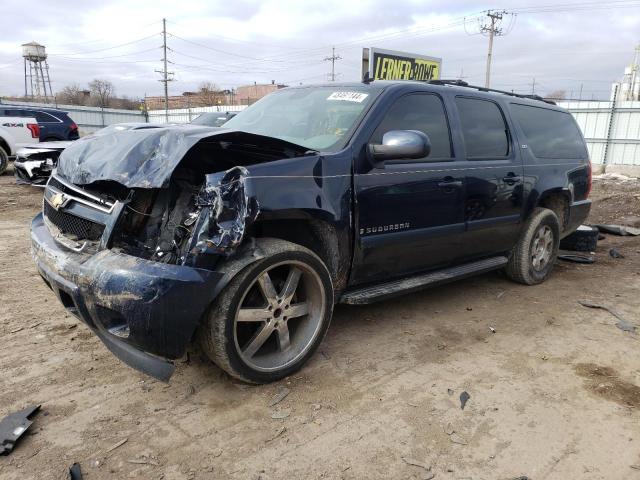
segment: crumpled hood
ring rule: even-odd
[[[105,135],[86,137],[74,142],[61,153],[56,174],[76,185],[84,185],[99,181],[109,180],[117,182],[129,188],[162,188],[168,186],[172,173],[191,148],[204,139],[240,143],[279,149],[286,151],[283,157],[303,154],[306,149],[298,145],[274,138],[229,129],[186,125],[173,125],[163,128],[158,128],[118,131]]]

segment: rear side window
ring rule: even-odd
[[[493,159],[509,156],[509,134],[503,115],[498,105],[490,101],[474,98],[456,97],[456,103],[461,123],[462,131],[468,159]]]
[[[55,117],[48,113],[39,111],[38,111],[33,112],[33,113],[37,121],[40,122],[46,123],[47,122],[55,122],[59,123],[60,121]]]
[[[527,139],[528,146],[536,157],[548,159],[582,159],[587,157],[587,152],[578,127],[569,113],[537,107],[518,104],[511,104],[512,116],[522,129]]]
[[[431,143],[431,152],[427,160],[444,159],[450,159],[452,154],[449,128],[442,100],[438,96],[431,94],[410,94],[402,97],[395,102],[375,131],[371,139],[372,143],[380,144],[385,133],[392,130],[418,130],[428,135]]]

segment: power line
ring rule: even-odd
[[[90,51],[81,52],[59,53],[51,53],[47,55],[54,56],[68,56],[83,55],[102,52],[105,51],[119,48],[137,43],[156,37],[159,33],[154,33],[154,34],[128,42],[120,44],[110,47],[103,48]]]

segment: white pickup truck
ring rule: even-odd
[[[40,129],[35,118],[15,117],[0,116],[0,175],[5,171],[8,165],[9,158],[15,156],[17,149],[22,146],[35,143],[39,143]]]

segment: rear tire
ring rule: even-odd
[[[0,175],[2,175],[6,170],[8,166],[8,154],[4,149],[4,148],[0,146]]]
[[[559,222],[555,213],[548,209],[536,208],[533,212],[526,224],[518,242],[512,250],[506,269],[507,276],[514,281],[528,285],[538,284],[547,279],[553,268],[558,254],[560,231]]]
[[[212,361],[232,376],[244,381],[254,383],[267,383],[281,379],[299,370],[313,354],[323,339],[329,326],[333,308],[333,288],[330,274],[321,259],[308,249],[293,243],[276,239],[262,239],[262,249],[269,252],[267,256],[251,264],[234,277],[217,298],[197,334],[203,350]]]

